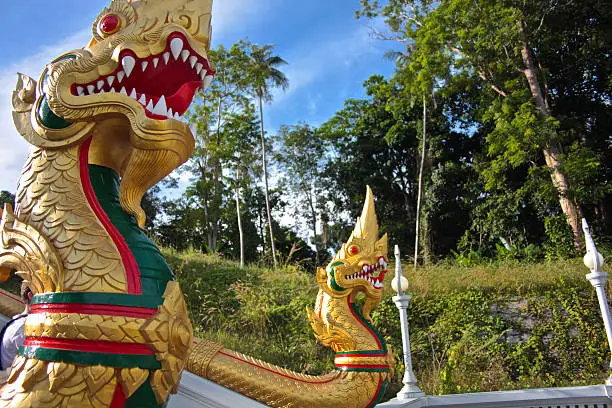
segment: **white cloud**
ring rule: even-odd
[[[279,0],[259,0],[255,2],[251,0],[217,0],[213,2],[213,20],[212,18],[213,33],[212,38],[214,43],[217,44],[232,31],[245,32],[245,28],[250,22],[254,22],[261,19],[261,17],[270,11],[274,2]]]
[[[365,25],[361,25],[347,35],[314,44],[305,44],[300,47],[300,54],[287,56],[288,65],[283,69],[290,82],[289,87],[286,91],[275,89],[273,93],[275,105],[279,104],[297,91],[310,85],[325,75],[335,72],[348,71],[360,59],[380,53],[380,43],[373,39],[370,34],[371,29]],[[304,48],[309,51],[304,52]]]

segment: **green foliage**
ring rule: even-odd
[[[567,259],[576,255],[576,251],[574,245],[573,245],[572,232],[567,223],[566,217],[563,215],[559,215],[545,218],[545,229],[548,239],[544,244],[545,255],[547,259]]]
[[[3,209],[5,204],[9,204],[14,207],[15,203],[15,195],[11,193],[8,191],[2,190],[0,193],[0,208],[2,208]]]
[[[233,349],[290,369],[318,374],[331,370],[333,366],[332,351],[316,343],[306,316],[306,306],[312,307],[318,290],[313,275],[295,267],[289,267],[273,271],[268,269],[251,267],[240,269],[237,264],[213,255],[204,256],[196,252],[180,253],[170,250],[163,251],[184,291],[191,318],[198,335],[211,340],[220,342]]]
[[[552,1],[488,1],[456,0],[436,1],[390,0],[384,3],[373,0],[362,0],[357,17],[383,18],[388,30],[378,34],[401,44],[395,77],[405,83],[405,101],[429,93],[441,111],[463,132],[481,141],[481,147],[468,162],[474,165],[483,184],[481,194],[522,201],[521,207],[511,204],[507,213],[500,206],[495,217],[471,214],[475,225],[487,218],[497,224],[507,224],[524,231],[506,231],[525,247],[544,240],[544,219],[564,211],[573,226],[579,223],[579,205],[599,218],[610,194],[608,184],[611,155],[608,142],[603,142],[602,134],[608,135],[610,127],[610,61],[601,44],[609,42],[608,27],[612,20],[612,5],[594,0],[561,3]],[[484,252],[494,253],[496,240],[503,230],[495,227],[491,233]],[[484,208],[478,199],[473,207],[477,212]],[[537,200],[525,200],[528,194]],[[607,231],[610,224],[605,214]],[[573,237],[581,234],[576,228]],[[530,209],[537,218],[528,215]]]

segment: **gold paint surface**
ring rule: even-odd
[[[141,332],[141,326],[145,324],[145,319],[120,316],[110,316],[87,314],[61,313],[37,313],[28,315],[24,328],[25,335],[32,337],[45,337],[63,339],[76,339],[146,344],[147,342]]]
[[[151,376],[151,386],[158,402],[163,403],[171,392],[176,394],[180,379],[188,354],[193,342],[193,329],[189,320],[187,308],[179,284],[175,282],[168,282],[164,295],[164,302],[159,308],[159,313],[149,318],[141,328],[141,332],[148,343],[155,350],[157,359],[161,364],[161,369],[153,372]]]
[[[49,253],[56,253],[61,265],[61,276],[57,277],[57,286],[35,291],[35,293],[69,291],[125,292],[127,288],[126,275],[119,253],[113,241],[91,209],[84,195],[81,184],[77,146],[61,150],[33,149],[20,178],[16,196],[17,209],[16,218],[45,239],[49,244]],[[39,271],[33,270],[29,274],[40,275]],[[54,268],[60,268],[51,263]],[[49,260],[54,259],[49,255]]]
[[[0,395],[0,407],[20,408],[24,407],[57,408],[61,407],[80,408],[100,408],[109,407],[116,387],[119,369],[100,366],[91,367],[64,363],[49,362],[18,356],[14,361],[8,382],[2,389]]]
[[[140,201],[147,190],[188,159],[196,143],[187,125],[175,119],[148,119],[142,106],[128,96],[117,93],[76,96],[71,93],[72,85],[88,83],[115,70],[120,63],[119,56],[123,50],[130,50],[140,58],[161,53],[166,47],[170,33],[181,33],[191,49],[206,59],[210,42],[211,0],[111,0],[109,7],[103,10],[93,24],[92,39],[86,48],[72,51],[50,62],[37,81],[20,73],[12,98],[14,123],[19,132],[33,147],[22,171],[17,191],[15,212],[9,206],[3,211],[0,229],[0,272],[13,268],[29,283],[35,294],[59,292],[127,292],[126,271],[117,247],[92,209],[83,191],[80,171],[79,150],[84,141],[92,137],[88,163],[114,168],[121,176],[119,197],[122,208],[143,226],[145,221]],[[29,315],[25,329],[28,336],[68,339],[78,339],[148,344],[155,352],[162,368],[154,372],[137,368],[122,369],[99,366],[91,367],[19,357],[15,359],[9,382],[0,391],[0,407],[109,407],[117,383],[129,397],[149,378],[158,402],[164,402],[170,392],[176,392],[187,354],[192,344],[193,334],[180,288],[173,282],[168,284],[159,313],[148,319],[73,313],[45,313]],[[68,126],[62,129],[47,128],[37,113],[45,100],[54,114],[68,122]],[[98,21],[111,11],[120,17],[121,29],[111,36],[99,31]],[[9,314],[11,307],[0,308]]]

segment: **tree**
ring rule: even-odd
[[[320,265],[320,256],[319,252],[321,248],[320,240],[317,233],[317,224],[320,220],[318,216],[319,212],[317,198],[323,194],[322,174],[325,161],[325,146],[316,131],[306,124],[299,124],[295,126],[282,126],[278,137],[280,146],[276,156],[277,160],[284,171],[283,184],[289,192],[293,191],[296,208],[307,215],[312,233],[311,243],[315,248],[315,264]]]
[[[241,197],[242,197],[241,190],[249,187],[252,181],[259,173],[256,165],[258,126],[258,122],[254,111],[254,107],[250,104],[246,104],[242,112],[234,113],[227,116],[225,125],[223,131],[223,137],[224,143],[231,148],[226,150],[228,154],[224,159],[230,171],[228,175],[229,184],[233,185],[236,216],[238,230],[240,254],[240,266],[244,268],[245,258],[245,240],[242,220]]]
[[[284,90],[289,86],[289,81],[283,72],[278,69],[279,66],[287,64],[282,58],[273,54],[274,50],[274,46],[270,44],[260,46],[252,43],[244,42],[250,51],[248,60],[247,75],[252,95],[258,99],[259,105],[260,126],[262,155],[262,164],[264,180],[267,216],[270,235],[270,242],[274,266],[277,267],[277,263],[272,218],[270,204],[268,178],[266,156],[266,145],[263,114],[263,102],[272,102],[271,88],[279,87]]]
[[[3,209],[5,204],[9,204],[14,207],[15,205],[15,195],[6,190],[2,190],[0,193],[0,209]]]
[[[555,1],[475,1],[469,0],[425,1],[391,0],[383,7],[377,1],[363,0],[359,15],[369,17],[384,16],[394,38],[404,43],[411,56],[409,67],[416,77],[424,79],[440,78],[452,82],[468,80],[482,87],[481,106],[490,106],[479,113],[482,122],[494,122],[494,129],[487,137],[491,162],[491,175],[499,170],[516,168],[527,163],[546,166],[556,193],[556,198],[573,231],[575,244],[580,247],[582,239],[579,223],[581,212],[576,193],[582,186],[573,184],[567,168],[568,149],[576,139],[576,132],[585,128],[584,123],[592,119],[583,115],[578,124],[562,120],[560,113],[568,90],[584,89],[599,83],[595,88],[601,91],[590,96],[600,106],[606,105],[610,92],[601,87],[602,78],[609,78],[609,64],[600,50],[597,58],[598,64],[586,63],[584,59],[573,57],[568,58],[571,68],[557,60],[567,54],[567,44],[579,54],[584,53],[597,54],[594,50],[601,47],[610,18],[610,4],[593,1],[559,3]],[[573,69],[579,71],[572,86],[568,87],[567,77],[558,82],[560,72]],[[568,21],[575,15],[580,17],[579,24],[569,23],[561,30],[551,30],[561,17]],[[595,64],[597,75],[593,75]]]
[[[245,79],[242,73],[246,58],[246,51],[243,43],[236,43],[229,50],[222,46],[215,50],[211,50],[210,54],[216,65],[216,78],[207,91],[206,95],[199,93],[196,97],[196,101],[186,116],[194,132],[196,139],[196,147],[190,160],[183,169],[194,175],[193,184],[187,191],[188,196],[193,197],[202,208],[203,223],[206,229],[208,251],[216,252],[224,187],[223,183],[224,161],[234,151],[235,143],[229,143],[225,140],[223,131],[226,124],[226,116],[243,110],[248,101],[242,92],[245,85]]]

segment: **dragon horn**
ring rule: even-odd
[[[373,237],[375,241],[378,237],[378,224],[375,210],[374,197],[370,186],[367,186],[365,202],[363,208],[361,216],[357,220],[355,228],[352,235],[353,238],[367,239],[368,236]]]
[[[375,209],[373,192],[369,186],[367,185],[366,196],[362,212],[360,217],[358,217],[355,227],[349,239],[342,246],[335,256],[332,262],[348,258],[352,256],[345,251],[353,243],[361,246],[363,251],[367,248],[373,249],[378,242],[378,236],[379,228]],[[386,240],[386,236],[382,238]]]

